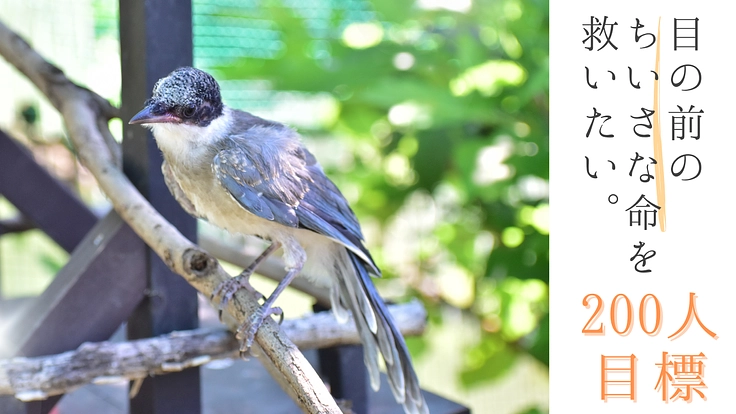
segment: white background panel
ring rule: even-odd
[[[731,377],[736,367],[732,357],[734,326],[733,292],[734,266],[733,176],[736,168],[734,134],[734,72],[732,67],[734,7],[730,2],[621,1],[617,2],[552,1],[550,58],[551,222],[551,413],[735,413]],[[660,106],[664,175],[666,199],[666,231],[630,226],[627,209],[642,195],[658,204],[655,182],[643,183],[637,179],[654,153],[653,137],[639,138],[632,132],[642,108],[653,109],[655,46],[644,50],[633,40],[636,17],[646,26],[639,32],[656,33],[660,15]],[[682,400],[663,402],[661,392],[655,390],[663,351],[672,354],[705,354],[704,391],[707,401],[695,394],[689,404]],[[601,355],[625,355],[636,354],[636,402],[625,399],[601,400]],[[676,107],[703,109],[699,139],[672,140],[671,113]],[[584,49],[584,25],[593,16],[616,23],[611,41],[619,48]],[[648,337],[639,326],[639,304],[644,295],[652,293],[660,300],[663,314],[660,334]],[[610,322],[610,306],[614,295],[625,294],[633,304],[633,330],[624,337],[614,332]],[[698,49],[674,49],[674,18],[689,19],[698,17]],[[695,154],[703,165],[699,178],[685,182],[670,173],[671,162],[680,154]],[[703,73],[701,86],[685,93],[671,84],[671,73],[682,64],[693,64]],[[586,309],[581,302],[588,293],[598,294],[604,301],[604,310],[594,325],[605,324],[604,336],[584,336],[581,331],[596,307]],[[689,292],[697,293],[697,310],[702,322],[719,336],[715,341],[693,321],[687,333],[674,340],[667,339],[682,325],[688,312]],[[646,243],[644,250],[655,250],[657,255],[647,262],[652,273],[637,273],[630,259],[639,240]],[[594,108],[611,118],[602,131],[616,135],[612,139],[598,136],[599,117],[589,138],[584,137]],[[585,168],[585,156],[589,156],[592,170],[597,170],[598,179],[589,178]],[[584,67],[590,68],[591,80],[598,82],[598,90],[587,87]],[[632,178],[628,174],[636,151],[646,159],[638,162]],[[629,84],[628,66],[641,86],[637,91]],[[620,322],[625,324],[624,302],[620,302]],[[619,203],[609,204],[609,194],[617,194]],[[616,73],[613,81],[608,70]]]

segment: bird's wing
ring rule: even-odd
[[[309,191],[305,193],[296,211],[299,218],[301,227],[320,233],[340,242],[358,255],[368,267],[371,273],[380,276],[380,271],[368,251],[363,244],[364,240],[358,220],[348,203],[335,184],[326,176],[314,157],[308,150],[302,149],[306,163],[306,167],[310,177]]]
[[[324,174],[311,153],[299,145],[288,151],[278,151],[271,160],[262,152],[249,148],[247,143],[242,141],[237,145],[230,145],[217,153],[213,161],[213,170],[220,183],[243,208],[257,216],[289,227],[306,229],[324,235],[343,245],[358,255],[366,264],[372,273],[380,276],[380,272],[362,241],[363,237],[357,219],[344,198],[337,188]]]
[[[243,208],[256,216],[291,227],[298,227],[299,223],[295,210],[306,189],[301,183],[294,183],[281,175],[269,174],[262,165],[255,162],[244,148],[235,146],[219,151],[213,160],[213,170],[220,183]]]

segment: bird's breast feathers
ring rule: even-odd
[[[314,158],[302,145],[297,133],[286,126],[261,119],[246,113],[226,108],[224,114],[206,127],[171,125],[153,128],[153,133],[177,182],[199,216],[213,224],[234,233],[253,235],[287,244],[297,241],[303,247],[331,250],[336,243],[345,246],[360,256],[371,268],[374,273],[380,274],[362,243],[362,235],[357,220],[339,191],[324,174]]]
[[[307,191],[307,187],[287,185],[294,182],[285,175],[292,175],[300,162],[292,160],[286,161],[281,158],[294,152],[292,147],[300,148],[299,140],[293,140],[293,130],[286,128],[279,134],[272,133],[275,126],[253,124],[254,117],[226,107],[223,114],[206,127],[178,124],[150,124],[157,143],[171,169],[174,178],[185,195],[196,209],[199,215],[216,225],[232,232],[255,235],[276,240],[275,234],[264,234],[287,230],[277,228],[270,218],[264,219],[248,211],[236,199],[238,191],[226,189],[223,185],[222,176],[218,176],[215,172],[227,171],[242,187],[241,191],[255,192],[259,198],[264,191],[279,192],[278,198],[289,200],[289,204],[296,205],[303,192]],[[240,115],[247,117],[248,123],[241,122]],[[283,137],[285,132],[292,136]]]

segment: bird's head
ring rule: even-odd
[[[190,67],[182,67],[175,70],[155,84],[152,97],[145,102],[145,107],[130,120],[128,124],[181,124],[205,127],[224,112],[218,82],[206,72]]]

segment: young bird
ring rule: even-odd
[[[406,345],[391,316],[372,283],[369,274],[380,276],[380,272],[363,243],[361,228],[348,203],[335,185],[326,176],[314,157],[303,145],[298,134],[292,128],[223,105],[219,85],[211,75],[192,67],[181,67],[157,82],[144,108],[130,120],[129,124],[142,124],[151,129],[164,158],[162,169],[168,188],[188,213],[234,233],[257,236],[271,242],[270,246],[240,275],[219,286],[214,294],[221,297],[220,308],[224,308],[237,290],[243,287],[255,293],[248,280],[255,268],[270,254],[282,246],[287,274],[259,309],[239,330],[244,338],[242,351],[249,349],[263,320],[273,314],[281,315],[281,309],[272,306],[277,297],[297,274],[302,274],[318,286],[330,289],[332,309],[337,319],[344,322],[351,311],[365,350],[364,361],[368,369],[372,388],[377,391],[380,384],[378,354],[382,355],[394,397],[407,413],[428,413]]]

